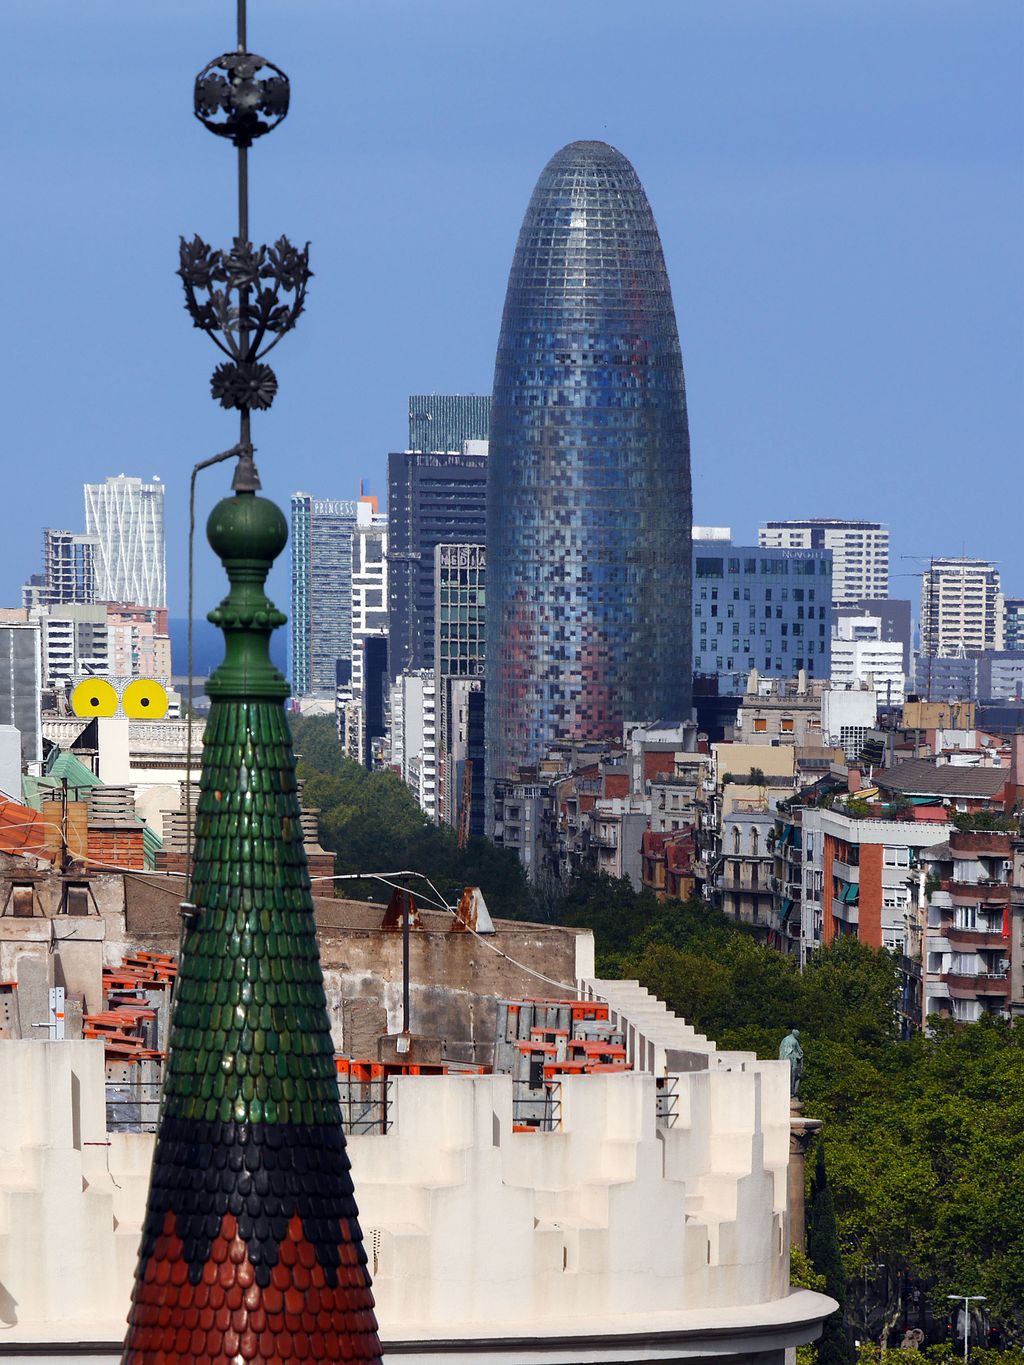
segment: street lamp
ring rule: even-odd
[[[968,1361],[969,1351],[970,1321],[970,1312],[969,1305],[970,1301],[986,1301],[987,1295],[947,1295],[949,1300],[964,1303],[964,1361]]]

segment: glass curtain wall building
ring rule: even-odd
[[[392,680],[405,671],[433,667],[435,627],[435,550],[438,544],[477,543],[484,541],[486,520],[487,455],[485,443],[467,442],[463,453],[395,452],[388,456],[388,500],[389,534],[388,561],[389,664]]]
[[[335,697],[341,664],[347,682],[352,658],[352,588],[353,542],[359,506],[356,500],[317,499],[301,491],[291,497],[291,622],[289,667],[293,696]]]
[[[625,156],[603,142],[576,142],[560,150],[543,170],[528,206],[511,268],[496,361],[490,440],[487,529],[488,577],[486,714],[489,786],[542,759],[551,742],[563,739],[600,740],[621,737],[623,722],[689,719],[691,705],[691,505],[688,426],[681,352],[669,282],[653,214],[637,175]]]
[[[441,822],[457,825],[463,796],[469,797],[469,832],[484,833],[484,761],[482,728],[474,722],[482,716],[486,601],[486,548],[482,545],[438,545],[435,551],[435,639],[434,668],[437,688],[438,734],[438,815]],[[468,770],[469,792],[465,792],[467,761],[472,765]]]
[[[409,399],[409,450],[423,452],[462,452],[466,441],[488,440],[490,402],[490,395],[442,395],[412,395]]]
[[[763,676],[794,677],[803,669],[810,677],[829,678],[831,667],[832,601],[832,551],[827,549],[772,549],[736,546],[717,540],[694,542],[694,664],[697,675],[716,677],[719,695],[744,695],[750,672],[755,669]]]
[[[142,606],[165,607],[167,602],[164,521],[165,490],[162,482],[145,483],[139,478],[121,475],[107,478],[103,484],[84,484],[86,536],[94,541],[95,601],[132,603]]]

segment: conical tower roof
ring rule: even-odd
[[[166,1362],[308,1362],[381,1360],[372,1295],[341,1122],[332,1044],[301,828],[292,743],[283,707],[288,685],[269,660],[269,635],[284,619],[264,594],[267,572],[287,541],[286,521],[276,506],[248,491],[218,503],[209,520],[207,536],[229,572],[231,592],[209,619],[226,632],[226,659],[206,686],[213,703],[205,733],[192,888],[195,913],[188,915],[177,982],[162,1109],[123,1365],[162,1365]]]

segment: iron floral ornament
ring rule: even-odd
[[[224,408],[244,410],[269,409],[277,392],[277,375],[261,360],[295,324],[303,311],[309,278],[309,244],[299,250],[283,235],[273,246],[258,246],[236,237],[230,251],[215,250],[196,235],[191,241],[181,238],[179,271],[185,291],[185,306],[195,326],[206,333],[229,359],[217,367],[211,379],[211,394]]]

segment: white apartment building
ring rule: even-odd
[[[38,620],[41,633],[43,685],[47,687],[67,687],[85,676],[111,677],[110,637],[105,605],[69,605],[39,609],[32,612],[33,619]]]
[[[925,656],[950,657],[971,650],[1001,650],[1003,646],[1004,624],[1004,604],[998,567],[993,561],[966,557],[938,557],[930,561],[929,568],[922,577],[920,621],[921,654]]]
[[[391,762],[414,793],[423,811],[433,821],[437,816],[437,739],[436,684],[434,670],[427,669],[401,673],[390,688]]]
[[[364,683],[364,660],[363,641],[372,636],[385,636],[388,630],[388,577],[387,572],[388,526],[387,517],[375,511],[376,499],[361,498],[357,505],[357,521],[352,536],[351,612],[352,616],[352,664],[351,685],[353,697],[361,700]]]
[[[802,520],[769,520],[759,530],[758,544],[765,548],[803,548],[832,550],[833,559],[832,593],[835,606],[850,603],[863,598],[886,598],[889,590],[889,529],[883,523],[871,521],[811,518]]]
[[[901,641],[882,639],[883,622],[878,616],[866,615],[843,617],[834,622],[831,658],[831,681],[836,688],[867,684],[874,688],[878,705],[895,705],[904,703],[906,692],[906,680],[903,670],[903,647]]]
[[[827,747],[841,747],[849,763],[858,757],[869,732],[877,723],[877,693],[865,683],[854,683],[847,687],[833,686],[823,691],[821,697],[821,742]]]
[[[102,483],[84,485],[86,536],[94,540],[95,597],[96,601],[130,603],[152,607],[163,607],[167,603],[164,522],[165,486],[156,478],[150,483],[121,474]]]

